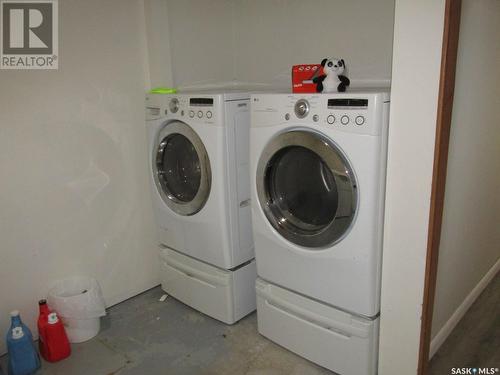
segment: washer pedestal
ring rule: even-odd
[[[162,289],[170,295],[193,308],[209,316],[228,324],[233,324],[256,309],[255,285],[256,273],[255,259],[247,262],[233,270],[227,270],[221,269],[187,256],[169,248],[161,248],[160,253],[161,263],[161,275]]]
[[[273,341],[307,359],[342,375],[376,375],[378,340],[379,318],[373,319],[367,319],[342,311],[269,283],[261,279],[257,279],[256,285],[258,313],[258,329],[260,333]]]

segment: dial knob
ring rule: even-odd
[[[170,102],[169,104],[169,108],[172,113],[176,113],[178,111],[179,107],[179,102],[177,98],[173,98]]]
[[[298,118],[302,118],[306,117],[309,111],[310,107],[309,103],[305,99],[301,99],[296,102],[294,110],[295,114]]]

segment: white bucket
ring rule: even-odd
[[[67,334],[68,340],[72,343],[79,343],[87,341],[93,338],[99,333],[100,329],[100,318],[98,317],[96,318],[82,319],[61,317]]]
[[[106,315],[105,304],[99,284],[96,279],[85,277],[74,277],[67,279],[57,281],[49,292],[48,301],[50,306],[62,319],[68,338],[71,343],[79,343],[89,340],[97,335],[100,329],[100,317]]]

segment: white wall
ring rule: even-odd
[[[387,375],[416,374],[418,361],[427,242],[436,124],[437,104],[439,83],[445,0],[396,0],[393,59],[386,195],[386,212],[384,234],[384,252],[383,256],[380,343],[379,374]]]
[[[20,309],[24,319],[33,329],[38,307],[37,300],[46,295],[48,284],[55,279],[77,274],[93,276],[100,280],[108,306],[158,284],[156,245],[148,182],[143,103],[147,77],[143,3],[135,0],[85,0],[65,0],[59,2],[60,38],[59,71],[0,71],[0,331],[2,338],[8,327],[10,310]],[[5,351],[4,340],[0,340],[0,352]]]
[[[432,330],[434,352],[449,334],[460,318],[499,268],[500,246],[500,200],[498,196],[500,189],[500,132],[498,128],[500,121],[500,2],[492,0],[463,0],[462,7],[454,102],[453,108],[445,199]]]
[[[172,87],[173,83],[172,60],[169,33],[169,20],[166,0],[143,0],[144,4],[144,11],[146,31],[145,38],[145,42],[147,46],[147,56],[150,82],[151,88],[156,87]]]
[[[236,76],[239,80],[248,82],[271,83],[290,87],[291,66],[295,64],[308,63],[320,63],[324,57],[343,57],[347,64],[349,76],[353,81],[376,81],[370,83],[388,85],[390,80],[391,68],[394,10],[394,0],[380,0],[376,1],[358,0],[348,1],[314,0],[310,1],[296,0],[236,0],[234,9],[235,53],[234,60]]]
[[[325,56],[344,57],[348,66],[348,74],[354,83],[388,86],[390,78],[394,7],[394,0],[380,0],[376,2],[363,0],[345,2],[326,0],[189,0],[183,1],[167,0],[168,29],[163,32],[171,47],[173,83],[178,87],[229,82],[234,80],[252,84],[270,84],[281,87],[290,87],[291,65],[302,63],[319,63]]]
[[[164,38],[168,38],[171,48],[173,81],[176,87],[207,84],[214,84],[234,80],[233,59],[233,48],[232,23],[233,1],[229,0],[167,0],[168,26],[168,31],[163,34]]]

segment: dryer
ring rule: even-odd
[[[146,99],[146,107],[150,161],[149,166],[151,180],[153,204],[159,231],[162,280],[162,288],[174,297],[208,315],[227,323],[232,324],[255,309],[255,295],[254,286],[256,275],[252,234],[249,183],[249,93],[205,92],[193,92],[176,95],[149,94]]]
[[[253,226],[258,275],[257,290],[259,331],[265,336],[319,364],[341,374],[374,374],[376,370],[384,201],[389,99],[389,92],[351,91],[347,93],[327,94],[260,94],[252,96],[251,125],[250,129]]]

